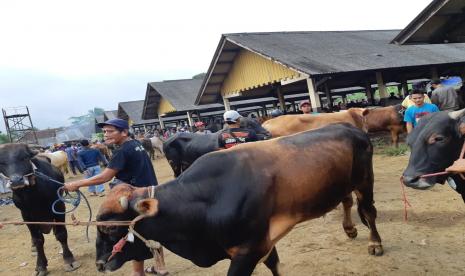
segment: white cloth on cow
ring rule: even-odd
[[[10,189],[6,187],[6,183],[3,178],[0,177],[0,193],[3,193],[1,194],[11,192],[11,189]]]

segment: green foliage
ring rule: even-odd
[[[399,147],[392,147],[392,146],[384,148],[382,151],[382,154],[389,156],[398,156],[405,155],[409,150],[408,146],[405,144],[399,144]]]
[[[200,73],[198,74],[193,76],[192,79],[204,79],[206,75],[206,73]]]
[[[8,137],[7,135],[0,132],[0,144],[10,143],[8,142],[10,142]]]
[[[69,121],[70,119],[72,125],[80,124],[85,123],[91,123],[95,120],[96,116],[100,116],[104,114],[104,109],[97,107],[93,108],[95,109],[89,110],[88,109],[88,113],[84,115],[78,116],[74,116],[69,118]]]
[[[104,139],[103,133],[101,131],[100,133],[96,133],[92,135],[92,141],[98,141],[96,140],[100,141]]]

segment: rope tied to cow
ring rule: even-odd
[[[3,225],[51,225],[56,226],[54,225],[70,226],[68,225],[77,226],[130,226],[132,222],[130,221],[92,221],[82,222],[77,220],[73,220],[73,222],[64,222],[48,221],[50,222],[44,221],[1,221],[0,224]]]
[[[64,187],[64,183],[60,182],[41,172],[37,170],[38,169],[33,165],[33,175],[35,176],[62,186],[56,190],[57,195],[58,199],[53,202],[52,207],[52,213],[60,215],[70,213],[75,211],[81,202],[81,197],[84,198],[89,211],[89,217],[88,222],[90,223],[92,219],[92,210],[89,202],[85,195],[81,191],[77,190],[76,192],[76,196],[72,196],[70,192],[66,191]],[[56,203],[62,202],[66,204],[70,204],[73,206],[71,210],[61,212],[56,209]],[[89,235],[89,224],[86,228],[86,234],[87,242],[90,242]],[[75,219],[74,214],[72,216],[73,222]]]
[[[400,182],[402,193],[402,198],[404,205],[404,221],[407,221],[408,219],[408,213],[407,208],[412,206],[411,205],[409,201],[408,201],[404,186],[402,178],[401,177]]]
[[[134,229],[136,223],[141,220],[147,217],[150,217],[150,215],[142,214],[132,220],[129,225],[128,233],[116,243],[113,247],[112,252],[107,261],[110,261],[117,253],[122,252],[123,248],[127,242],[134,242],[134,236],[140,239],[149,249],[152,253],[156,262],[158,260],[162,257],[162,248],[160,243],[153,240],[147,240],[139,233]],[[154,198],[155,194],[155,186],[151,186],[147,188],[149,198]]]
[[[443,171],[439,172],[420,175],[419,178],[425,178],[445,175],[454,174],[459,174],[460,177],[464,180],[465,180],[465,158],[464,160],[465,152],[465,141],[462,147],[461,152],[459,158],[455,161],[454,162],[452,166],[450,166]],[[407,212],[407,207],[411,207],[411,205],[407,199],[403,182],[402,178],[401,176],[400,180],[403,197],[404,207],[404,221],[407,221],[408,217]],[[451,183],[449,185],[452,187]]]

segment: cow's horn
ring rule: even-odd
[[[119,200],[121,207],[125,210],[127,210],[128,206],[128,198],[125,196],[123,196],[119,198]]]
[[[458,119],[465,114],[465,108],[460,110],[449,112],[448,114],[450,118],[456,120]]]

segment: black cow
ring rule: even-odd
[[[123,184],[116,186],[101,205],[97,219],[101,221],[118,220],[131,220],[140,214],[150,216],[136,223],[136,231],[146,238],[158,241],[169,250],[201,267],[208,267],[223,259],[231,259],[228,276],[250,275],[258,262],[263,261],[274,275],[279,275],[279,258],[274,245],[298,223],[322,216],[342,202],[344,214],[343,229],[351,239],[358,235],[351,218],[352,190],[357,195],[358,211],[362,221],[370,229],[368,251],[371,255],[381,255],[383,250],[375,222],[376,216],[373,195],[372,146],[367,135],[360,130],[347,124],[336,124],[324,128],[266,141],[242,144],[226,150],[209,153],[201,157],[187,170],[174,180],[154,188],[154,197],[149,197],[150,188],[138,188]],[[128,243],[112,259],[108,260],[114,244],[127,233],[127,227],[98,227],[96,248],[97,252],[97,268],[101,271],[118,269],[127,261],[148,259],[152,255],[136,237],[136,244]]]
[[[163,144],[163,148],[166,158],[173,170],[175,177],[179,176],[186,169],[196,160],[201,156],[207,153],[220,149],[218,140],[220,132],[216,132],[216,133],[201,135],[193,133],[179,133],[167,139]],[[252,129],[256,132],[260,140],[267,139],[271,137],[270,133],[260,125],[260,124],[257,120],[252,118],[242,117],[240,121],[241,127]]]
[[[402,178],[405,185],[416,189],[429,189],[437,183],[443,184],[447,179],[451,186],[455,188],[465,201],[465,181],[457,175],[441,175],[432,177],[422,178],[420,176],[426,174],[441,172],[453,164],[453,162],[459,158],[462,146],[464,142],[465,128],[465,109],[448,113],[444,112],[433,113],[423,117],[408,137],[407,141],[411,149],[411,153],[408,165],[403,174]]]
[[[59,182],[64,182],[64,176],[60,171],[44,159],[34,157],[38,153],[33,151],[25,144],[5,144],[0,146],[0,172],[7,180],[13,192],[13,200],[16,207],[20,209],[23,220],[28,221],[65,222],[65,215],[59,215],[52,213],[52,204],[57,198],[57,190],[60,186],[56,183],[39,178],[31,174],[36,170],[46,175]],[[79,263],[75,261],[74,257],[67,244],[67,231],[65,226],[37,225],[27,225],[31,235],[32,239],[33,250],[37,250],[36,275],[47,275],[47,260],[44,251],[44,238],[43,234],[48,234],[53,229],[56,239],[61,243],[63,250],[63,256],[66,271],[71,271],[79,268]],[[65,211],[64,203],[61,202],[56,205],[56,210],[60,212]]]

